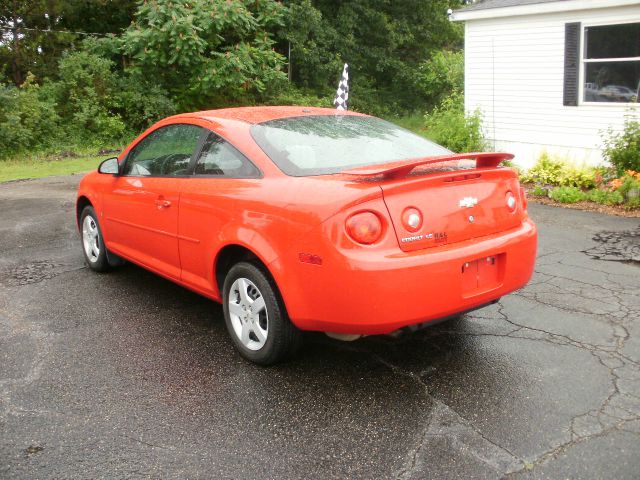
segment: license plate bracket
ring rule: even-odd
[[[492,290],[501,286],[504,272],[504,268],[505,254],[497,254],[495,255],[490,255],[470,261],[464,262],[461,269],[462,273],[462,292],[464,297],[474,296],[484,292]]]

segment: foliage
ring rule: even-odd
[[[428,99],[434,103],[440,103],[450,92],[457,91],[463,91],[464,87],[464,51],[459,51],[437,50],[429,60],[419,65],[418,85]]]
[[[134,21],[121,38],[123,52],[134,60],[136,67],[158,80],[163,87],[174,95],[180,107],[185,108],[202,105],[207,102],[219,102],[220,93],[236,102],[252,93],[264,91],[269,83],[286,79],[282,70],[286,59],[272,48],[275,42],[270,31],[283,24],[285,9],[281,4],[273,0],[193,0],[189,2],[178,2],[174,0],[157,0],[139,4]]]
[[[587,199],[596,203],[604,205],[618,205],[624,203],[624,198],[620,192],[616,191],[611,191],[599,189],[593,189],[587,192]]]
[[[112,105],[112,95],[116,88],[116,78],[110,73],[113,66],[111,61],[87,52],[81,51],[63,55],[59,65],[59,74],[60,80],[53,85],[52,90],[58,105],[58,111],[61,117],[70,119],[68,126],[68,133],[74,138],[102,143],[121,139],[125,132],[125,125],[120,115],[112,113],[109,109]]]
[[[548,197],[549,195],[550,189],[541,185],[536,185],[531,192],[534,196],[544,197]]]
[[[0,28],[3,34],[3,40],[0,44],[0,76],[3,72],[18,87],[23,84],[29,72],[34,74],[39,83],[46,77],[55,77],[59,60],[64,51],[77,47],[79,40],[86,36],[76,32],[90,32],[98,34],[118,33],[129,24],[137,0],[82,1],[54,0],[2,0],[0,4]]]
[[[584,189],[592,188],[596,186],[596,178],[597,170],[592,167],[579,167],[557,158],[552,157],[548,153],[543,152],[534,166],[527,171],[522,173],[520,178],[523,183],[534,183],[543,185],[564,186],[578,187]]]
[[[257,104],[295,104],[331,106],[344,61],[350,64],[351,109],[380,116],[397,117],[438,105],[430,117],[429,135],[457,150],[481,149],[480,114],[464,117],[461,93],[448,94],[462,89],[462,25],[447,21],[446,9],[461,7],[463,0],[447,0],[391,2],[383,0],[354,0],[346,3],[329,0],[119,0],[82,1],[48,0],[0,0],[0,27],[4,33],[0,45],[0,158],[33,152],[73,149],[75,145],[110,145],[122,143],[158,119],[179,111]],[[290,83],[284,73],[290,51],[289,68]],[[421,119],[420,134],[425,134]]]
[[[549,197],[554,200],[561,203],[576,203],[582,201],[586,199],[586,194],[580,189],[576,187],[572,186],[563,186],[552,189],[549,193]]]
[[[449,21],[444,11],[462,6],[462,0],[406,0],[398,3],[381,0],[353,0],[346,2],[331,0],[292,0],[286,3],[291,11],[283,38],[287,45],[291,43],[291,65],[293,82],[320,91],[335,91],[343,62],[349,62],[353,109],[374,114],[393,114],[414,111],[417,105],[437,103],[437,99],[430,99],[418,85],[419,66],[436,51],[445,48],[454,50],[462,47],[462,25]]]
[[[54,141],[60,119],[55,110],[55,104],[49,99],[44,97],[41,87],[35,83],[33,75],[29,75],[20,88],[0,85],[0,146],[0,157],[15,153],[22,152],[43,144],[47,145]]]
[[[37,84],[33,75],[29,75],[26,82],[19,88],[11,86],[0,86],[0,145],[0,159],[31,150],[38,151],[49,149],[56,145],[61,148],[78,144],[91,145],[120,144],[158,119],[175,112],[175,106],[162,89],[148,80],[133,73],[118,75],[113,72],[113,61],[85,51],[76,51],[64,55],[60,60],[58,80],[48,82],[42,86]]]
[[[111,110],[121,117],[128,130],[134,133],[139,133],[156,121],[177,112],[177,107],[164,89],[141,75],[140,71],[134,71],[123,74],[116,79],[115,88],[111,95]]]
[[[455,152],[468,152],[485,150],[486,146],[482,131],[482,119],[479,111],[469,114],[465,114],[462,93],[454,92],[442,101],[440,105],[434,108],[431,113],[425,116],[426,126],[426,135],[432,140]]]
[[[640,173],[632,170],[627,170],[623,176],[615,180],[610,183],[611,188],[625,197],[627,204],[634,207],[640,206]]]
[[[607,135],[604,139],[604,146],[603,153],[605,158],[610,161],[620,176],[626,170],[640,171],[640,121],[628,115],[625,119],[623,130],[621,133],[616,133],[611,129],[607,130]]]
[[[288,85],[278,92],[263,99],[261,103],[267,105],[298,105],[324,107],[331,104],[333,97],[329,95],[322,98],[318,97],[314,92],[309,90],[296,88],[290,85]]]

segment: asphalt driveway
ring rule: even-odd
[[[496,305],[400,339],[372,337],[349,344],[310,334],[303,355],[293,363],[266,369],[244,362],[232,349],[218,305],[131,265],[106,275],[96,275],[84,266],[73,217],[76,176],[0,184],[0,478],[417,478],[640,478],[640,263],[598,260],[599,243],[592,238],[601,231],[635,233],[639,221],[536,205],[529,208],[541,231],[537,271],[530,285]]]

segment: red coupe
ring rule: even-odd
[[[223,304],[225,321],[236,348],[245,358],[260,364],[272,364],[291,355],[300,347],[302,330],[322,331],[343,339],[383,333],[452,316],[496,302],[500,297],[526,285],[533,272],[537,243],[536,227],[527,214],[526,198],[514,171],[499,164],[513,156],[502,153],[457,154],[397,126],[374,117],[329,109],[297,107],[259,107],[216,110],[182,114],[160,121],[139,136],[118,157],[103,161],[98,170],[85,176],[79,185],[76,214],[88,266],[102,272],[127,260]]]

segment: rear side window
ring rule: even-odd
[[[214,133],[210,133],[204,144],[194,170],[194,175],[203,175],[222,176],[236,178],[255,178],[260,176],[259,170],[245,157],[229,143]]]
[[[400,160],[413,159],[450,153],[447,149],[396,125],[374,117],[358,116],[335,114],[337,115],[292,117],[261,123],[252,127],[251,132],[255,141],[284,173],[293,176],[304,176],[337,173],[347,169],[365,165],[381,164]]]
[[[151,133],[138,143],[128,155],[124,169],[124,175],[143,176],[179,176],[188,174],[189,165],[204,129],[195,125],[181,124],[176,124],[159,128]]]

